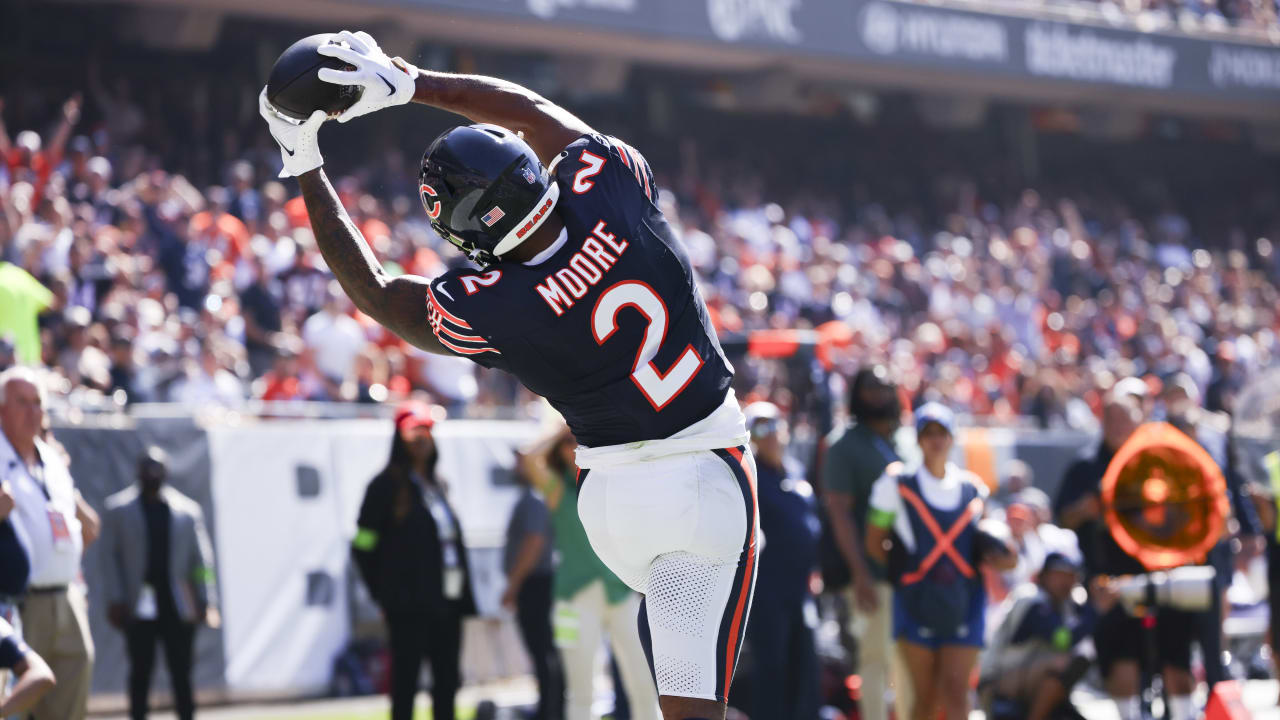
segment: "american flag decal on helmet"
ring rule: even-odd
[[[537,180],[537,176],[532,169],[526,166],[522,168],[522,174],[525,180],[530,184],[535,184]]]
[[[499,207],[495,206],[481,218],[482,222],[489,228],[506,214]]]

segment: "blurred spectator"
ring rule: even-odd
[[[577,512],[577,469],[574,463],[575,439],[562,423],[521,456],[520,469],[541,490],[551,514],[554,542],[559,561],[555,576],[555,630],[564,665],[566,689],[566,720],[591,720],[595,695],[596,661],[605,632],[629,698],[631,720],[660,720],[657,691],[635,628],[641,598],[616,577],[594,553]]]
[[[818,614],[811,585],[818,568],[818,549],[822,530],[812,488],[804,478],[803,468],[786,455],[791,438],[781,410],[773,403],[755,402],[744,409],[757,467],[757,486],[761,531],[765,539],[760,554],[756,588],[752,601],[753,622],[748,622],[745,639],[751,658],[751,674],[745,678],[750,689],[750,704],[744,709],[749,717],[783,720],[811,720],[817,717],[820,703],[818,659],[815,648],[815,633]]]
[[[110,375],[111,379],[110,392],[123,391],[128,402],[136,402],[143,399],[142,390],[137,378],[137,372],[135,364],[135,354],[132,331],[125,327],[118,329],[116,335],[112,337],[110,355],[111,366]]]
[[[902,672],[892,648],[892,590],[883,564],[869,562],[860,539],[865,536],[872,487],[888,466],[905,455],[897,438],[902,411],[896,389],[885,366],[875,365],[861,368],[854,377],[849,394],[849,410],[854,422],[831,433],[822,471],[824,500],[835,541],[853,582],[845,600],[856,619],[849,633],[858,640],[858,670],[866,690],[863,694],[862,711],[869,720],[887,720],[889,711],[884,696],[888,688],[894,687],[900,715],[909,715],[909,678]]]
[[[33,200],[38,201],[55,168],[61,164],[65,147],[73,128],[79,119],[82,100],[80,94],[76,93],[63,103],[60,116],[47,147],[43,146],[41,136],[33,130],[22,130],[11,140],[3,120],[3,99],[0,97],[0,157],[6,158],[9,172],[14,179],[32,183],[36,190]]]
[[[503,607],[514,611],[526,649],[534,663],[539,698],[533,720],[564,720],[564,680],[562,664],[554,640],[554,632],[552,627],[554,546],[549,512],[543,499],[532,487],[532,478],[520,473],[521,492],[508,524],[504,554],[504,568],[508,583],[501,600]]]
[[[301,329],[301,338],[314,351],[316,367],[331,383],[339,384],[351,374],[354,361],[366,342],[364,333],[359,324],[348,314],[351,304],[342,291],[336,280],[331,280],[328,285],[323,307],[307,319]]]
[[[1162,385],[1159,400],[1166,421],[1200,444],[1223,472],[1236,532],[1227,532],[1208,553],[1207,563],[1215,569],[1214,592],[1210,609],[1193,614],[1197,642],[1201,649],[1206,682],[1211,686],[1229,678],[1223,662],[1223,610],[1236,565],[1233,548],[1238,546],[1247,561],[1262,545],[1261,524],[1252,501],[1246,495],[1245,480],[1237,468],[1230,451],[1230,418],[1226,413],[1206,411],[1201,405],[1199,390],[1191,376],[1184,372],[1168,378]]]
[[[0,335],[6,335],[12,339],[17,360],[20,364],[33,365],[40,363],[41,347],[37,319],[40,313],[51,306],[54,300],[53,294],[29,273],[22,268],[7,262],[0,261]]]
[[[987,716],[993,720],[1078,720],[1081,716],[1070,704],[1070,694],[1074,684],[1081,679],[1091,664],[1091,651],[1082,645],[1093,633],[1100,615],[1109,611],[1116,603],[1116,595],[1102,583],[1095,583],[1089,604],[1072,597],[1079,584],[1083,569],[1078,549],[1053,547],[1048,553],[1034,583],[1029,582],[1017,588],[1008,601],[1008,609],[983,657],[980,678],[980,690],[993,696],[986,705]]]
[[[431,409],[419,403],[402,404],[395,416],[390,457],[386,467],[368,484],[360,509],[357,532],[352,542],[352,554],[364,582],[385,616],[391,651],[391,720],[411,720],[422,661],[429,661],[433,683],[431,689],[433,718],[449,720],[456,718],[455,697],[461,683],[460,667],[462,620],[476,613],[466,546],[458,518],[445,496],[445,488],[437,474],[438,450],[431,433],[434,422]]]
[[[293,336],[279,336],[276,341],[275,358],[271,370],[264,374],[255,384],[255,395],[264,400],[270,401],[283,400],[301,400],[312,399],[307,393],[314,388],[314,383],[304,383],[300,361],[300,355],[304,348],[300,340]]]
[[[86,590],[79,581],[81,554],[96,533],[97,518],[84,502],[74,484],[65,457],[42,440],[44,392],[36,375],[28,368],[18,367],[0,373],[0,426],[3,436],[0,446],[0,464],[13,491],[14,507],[11,516],[19,526],[19,535],[27,540],[32,574],[21,608],[23,635],[32,648],[49,664],[58,679],[57,687],[41,699],[32,713],[37,716],[81,720],[86,714],[94,651],[89,629]]]
[[[204,196],[208,208],[193,215],[190,220],[188,242],[204,249],[204,261],[216,272],[226,276],[249,250],[250,234],[243,221],[228,211],[230,197],[226,188],[215,186],[206,190]]]
[[[1194,711],[1191,695],[1195,683],[1190,673],[1191,651],[1195,623],[1192,614],[1161,607],[1156,614],[1157,667],[1148,667],[1142,619],[1132,615],[1120,604],[1100,617],[1095,634],[1098,661],[1106,689],[1115,702],[1122,720],[1135,720],[1141,716],[1140,694],[1142,672],[1160,672],[1170,697],[1170,716],[1176,720],[1190,720]],[[1084,554],[1086,577],[1143,573],[1146,569],[1139,561],[1123,551],[1114,540],[1102,515],[1101,480],[1111,459],[1147,417],[1153,404],[1145,401],[1146,393],[1138,391],[1138,384],[1128,378],[1117,383],[1108,394],[1103,409],[1101,442],[1092,457],[1077,460],[1066,472],[1054,507],[1063,527],[1075,530]]]
[[[251,280],[239,297],[243,309],[245,344],[250,370],[254,378],[264,374],[272,364],[276,353],[272,334],[282,331],[282,318],[280,305],[276,296],[269,287],[270,278],[261,253],[267,252],[266,247],[251,254],[248,264]]]
[[[216,628],[220,626],[212,546],[199,505],[167,484],[168,462],[166,452],[151,446],[137,461],[137,484],[107,498],[102,540],[105,549],[104,588],[109,623],[125,634],[129,661],[129,699],[131,719],[146,719],[157,641],[163,644],[177,717],[183,720],[194,718],[195,703],[192,682],[194,638],[198,622]]]
[[[67,309],[62,326],[65,333],[65,347],[58,357],[57,364],[66,377],[75,385],[88,387],[103,391],[109,388],[111,383],[110,370],[111,364],[107,354],[97,345],[104,340],[96,330],[97,326],[92,325],[91,313],[83,306],[74,306]]]
[[[1101,494],[1101,480],[1112,457],[1147,416],[1136,395],[1129,393],[1123,381],[1110,390],[1102,408],[1102,435],[1098,446],[1069,466],[1063,477],[1054,506],[1054,513],[1059,525],[1076,533],[1083,556],[1086,578],[1101,574],[1126,574],[1144,571],[1140,563],[1123,552],[1112,539],[1102,515]],[[1108,663],[1101,651],[1099,659],[1105,669]]]
[[[243,404],[244,392],[242,384],[234,374],[222,366],[217,353],[211,342],[207,341],[200,346],[197,358],[186,358],[183,373],[173,381],[168,393],[170,401],[181,403],[193,407],[217,406],[237,409]]]
[[[249,227],[256,227],[261,219],[262,209],[258,191],[254,188],[253,183],[255,174],[252,164],[247,161],[239,160],[232,164],[230,171],[230,201],[227,207],[228,212]]]
[[[992,498],[993,503],[1001,507],[1007,507],[1010,501],[1023,490],[1034,485],[1034,476],[1030,466],[1025,461],[1015,458],[1004,463],[998,487]]]
[[[1079,552],[1075,534],[1051,523],[1051,512],[1049,499],[1045,493],[1037,488],[1029,487],[1022,490],[1010,499],[1005,508],[1005,521],[1009,528],[1017,555],[1017,566],[1001,574],[1002,592],[995,600],[1002,600],[1005,594],[1032,580],[1040,573],[1047,555],[1054,548],[1070,547]]]

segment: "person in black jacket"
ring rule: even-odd
[[[428,407],[415,403],[403,405],[396,411],[390,462],[368,485],[359,515],[357,533],[353,541],[353,557],[362,577],[386,619],[392,657],[391,720],[411,720],[422,659],[431,662],[433,717],[437,720],[455,720],[455,697],[460,684],[461,626],[464,617],[476,614],[466,550],[458,518],[446,499],[435,470],[439,455],[430,431],[434,423]]]

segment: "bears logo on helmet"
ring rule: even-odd
[[[421,198],[427,213],[430,218],[435,219],[439,217],[441,210],[441,206],[439,200],[428,200],[428,196],[433,198],[437,197],[436,191],[429,185],[424,183],[420,185]]]

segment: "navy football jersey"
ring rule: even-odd
[[[25,660],[30,650],[20,637],[15,633],[13,628],[4,618],[0,616],[0,669],[12,670]]]
[[[568,240],[535,264],[501,263],[484,270],[453,270],[431,281],[427,314],[435,335],[445,347],[484,366],[507,370],[534,392],[546,398],[563,415],[580,444],[593,447],[669,437],[710,414],[724,402],[734,370],[722,352],[685,251],[656,205],[657,191],[649,165],[636,150],[614,138],[587,134],[569,145],[552,164],[552,175],[562,191],[555,209],[564,222]]]

